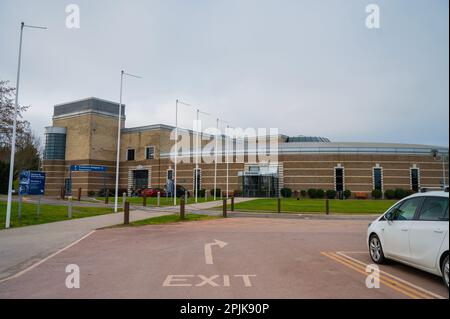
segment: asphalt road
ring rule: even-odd
[[[319,220],[240,218],[230,218],[217,220],[150,226],[100,230],[20,276],[0,283],[0,298],[323,298],[448,298],[448,292],[438,277],[395,263],[380,267],[382,272],[380,288],[366,288],[366,264],[370,263],[365,244],[367,221],[355,220]],[[80,269],[80,288],[66,288],[66,266],[75,263]]]

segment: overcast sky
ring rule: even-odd
[[[42,134],[44,127],[50,125],[53,105],[91,96],[118,102],[121,69],[140,75],[143,79],[126,78],[124,90],[124,102],[127,106],[127,127],[158,123],[174,124],[174,105],[177,98],[198,106],[213,116],[201,116],[206,124],[214,125],[217,116],[238,127],[277,127],[281,133],[291,135],[316,135],[328,137],[334,141],[362,141],[418,143],[449,146],[449,0],[339,0],[202,0],[119,1],[103,0],[39,0],[0,0],[0,80],[9,80],[15,85],[20,22],[48,26],[48,31],[25,29],[24,39],[20,103],[33,105],[26,115],[36,133]],[[380,6],[381,29],[367,29],[365,6],[375,2]],[[66,29],[66,4],[79,4],[81,21],[80,29]],[[192,118],[192,110],[182,106],[182,126],[188,126]]]

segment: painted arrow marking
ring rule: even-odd
[[[205,244],[204,249],[205,256],[205,260],[206,264],[213,264],[212,249],[211,247],[215,245],[219,246],[220,248],[224,248],[228,243],[215,239],[213,243],[209,243]]]

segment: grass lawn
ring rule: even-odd
[[[51,205],[41,204],[40,215],[37,217],[37,204],[25,203],[22,204],[22,214],[20,222],[18,218],[18,203],[13,201],[12,205],[11,220],[10,224],[11,228],[54,222],[58,221],[69,220],[67,216],[67,206],[61,205]],[[78,207],[74,205],[72,211],[73,219],[106,214],[114,212],[112,208],[98,207]],[[6,212],[6,201],[0,201],[0,230],[5,228]]]
[[[330,209],[330,213],[364,214],[381,214],[396,202],[395,200],[350,200],[329,200]],[[325,213],[325,199],[302,199],[298,200],[295,198],[283,198],[281,201],[281,211],[289,213]],[[250,201],[235,204],[235,211],[241,211],[270,212],[277,212],[277,199],[273,198],[268,198],[266,199],[257,199]]]
[[[170,214],[172,215],[167,215],[156,217],[151,218],[138,221],[132,222],[127,226],[124,227],[133,226],[155,225],[179,222],[197,221],[204,220],[211,220],[219,218],[220,217],[206,215],[202,214],[188,214],[186,215],[184,220],[180,219],[179,215],[175,214]]]
[[[142,205],[143,203],[143,197],[127,197],[127,201],[134,205]],[[172,206],[173,204],[173,198],[160,197],[160,205],[163,206]],[[147,197],[147,205],[150,206],[156,206],[157,204],[157,197]],[[201,203],[214,201],[214,198],[210,195],[206,201],[205,198],[198,198],[198,203]],[[188,202],[185,204],[194,204],[196,199],[192,196],[188,198]],[[96,197],[96,199],[104,203],[105,199],[106,198],[102,197]],[[109,202],[110,204],[114,203],[114,197],[109,197]],[[121,205],[122,201],[122,196],[118,197],[118,201]],[[179,203],[181,198],[177,198],[177,206]],[[217,198],[218,201],[221,198]]]

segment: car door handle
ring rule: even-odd
[[[401,228],[401,231],[408,231],[410,229],[406,228]]]
[[[438,229],[434,229],[434,232],[437,233],[443,233],[443,230],[439,228]]]

